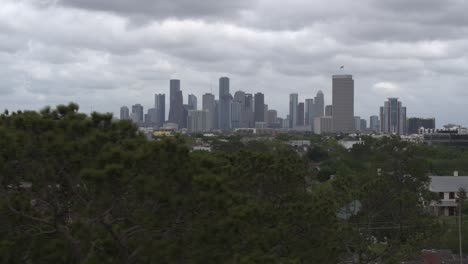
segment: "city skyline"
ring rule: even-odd
[[[161,105],[165,105],[165,94],[155,94],[155,105],[144,114],[144,107],[140,104],[132,105],[132,112],[126,105],[119,107],[120,119],[131,120],[140,126],[146,127],[161,128],[167,124],[169,128],[183,129],[194,132],[218,130],[223,131],[232,131],[239,128],[277,128],[301,131],[311,131],[317,134],[328,133],[361,133],[378,132],[405,135],[409,132],[414,133],[421,127],[428,129],[435,129],[435,117],[407,117],[407,109],[397,97],[389,97],[379,109],[379,116],[373,115],[366,117],[356,116],[354,109],[356,99],[354,95],[354,79],[352,75],[347,74],[331,75],[332,83],[332,105],[325,105],[325,98],[323,93],[320,89],[314,98],[305,98],[299,101],[299,93],[289,94],[289,114],[284,117],[279,116],[277,109],[271,109],[265,101],[265,94],[258,92],[254,95],[241,90],[236,91],[232,94],[230,90],[230,78],[225,76],[219,78],[219,93],[221,97],[216,100],[216,96],[210,92],[202,95],[201,109],[197,106],[197,96],[191,93],[187,97],[187,105],[183,102],[184,94],[180,80],[176,79],[169,80],[170,95],[169,110],[169,115],[167,119],[163,117],[165,109],[161,109]]]
[[[327,2],[295,0],[282,3],[275,1],[208,1],[196,4],[177,1],[160,0],[156,1],[138,0],[132,3],[66,0],[26,1],[3,0],[0,19],[0,63],[5,66],[0,69],[0,108],[12,110],[37,109],[73,101],[79,104],[81,111],[88,113],[92,111],[119,113],[116,106],[139,102],[146,106],[152,105],[149,95],[157,92],[169,95],[166,79],[183,79],[186,94],[195,94],[199,100],[205,92],[217,93],[217,76],[228,76],[232,79],[231,90],[255,91],[268,94],[265,101],[283,117],[289,110],[282,97],[291,93],[298,93],[305,98],[312,98],[317,90],[322,90],[326,98],[331,98],[330,75],[342,73],[340,68],[356,77],[356,97],[355,112],[361,116],[374,115],[383,98],[398,97],[409,106],[407,116],[435,116],[439,124],[456,123],[468,126],[468,118],[464,113],[468,80],[465,76],[468,60],[465,55],[468,39],[464,33],[468,28],[468,24],[461,11],[468,9],[468,1],[414,1],[408,2],[384,0],[380,1],[365,0],[355,3],[332,0]],[[418,14],[424,6],[424,18]]]

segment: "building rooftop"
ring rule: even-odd
[[[352,75],[333,75],[333,79],[350,78],[352,78]]]
[[[456,192],[460,189],[458,188],[463,188],[468,191],[468,176],[430,176],[431,181],[430,186],[430,191],[435,192]]]

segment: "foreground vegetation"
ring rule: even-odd
[[[377,140],[366,137],[365,144],[354,146],[349,152],[339,146],[334,139],[314,137],[309,151],[302,156],[281,141],[242,143],[239,138],[215,143],[215,152],[190,152],[182,136],[158,141],[149,141],[129,122],[114,122],[111,115],[95,113],[89,116],[79,113],[77,105],[72,104],[54,109],[47,108],[40,112],[19,112],[1,115],[0,123],[0,262],[5,263],[334,263],[350,258],[360,263],[381,262],[392,263],[418,256],[420,249],[452,243],[450,239],[441,242],[440,237],[445,231],[444,221],[429,215],[423,205],[436,198],[427,189],[429,172],[437,170],[443,162],[438,150],[402,141],[396,137]],[[447,151],[443,155],[456,155]]]

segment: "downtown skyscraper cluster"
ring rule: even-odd
[[[127,106],[121,107],[120,114],[120,119],[125,120],[131,120],[140,126],[159,128],[166,126],[167,127],[177,129],[187,129],[188,132],[201,132],[214,130],[229,131],[238,128],[273,127],[277,128],[281,127],[281,119],[277,117],[277,110],[269,110],[265,102],[264,94],[259,92],[253,95],[242,91],[235,92],[233,97],[230,91],[230,79],[222,76],[219,80],[219,97],[217,100],[212,93],[207,93],[202,96],[202,109],[198,110],[197,97],[194,95],[188,95],[188,104],[183,104],[183,94],[180,80],[170,80],[169,113],[168,119],[165,121],[165,94],[159,94],[155,95],[155,107],[149,109],[145,115],[143,112],[143,106],[139,104],[134,105],[131,112]]]
[[[142,104],[134,104],[130,109],[124,105],[120,110],[120,120],[130,120],[142,127],[163,128],[182,130],[186,129],[190,133],[212,131],[221,131],[226,132],[244,128],[267,129],[278,129],[300,131],[310,131],[317,134],[330,133],[366,133],[407,134],[409,125],[412,133],[421,127],[430,128],[435,128],[435,121],[431,119],[412,118],[410,124],[406,117],[406,109],[397,98],[389,98],[380,109],[380,116],[374,115],[369,118],[369,128],[367,120],[354,115],[354,80],[352,75],[332,75],[332,105],[325,105],[324,93],[319,89],[314,98],[307,98],[300,102],[298,93],[289,94],[289,112],[286,118],[280,118],[277,111],[269,108],[265,101],[265,94],[258,92],[254,94],[239,90],[231,94],[230,80],[227,76],[219,78],[219,95],[217,99],[213,93],[203,93],[201,109],[198,108],[198,98],[192,94],[188,95],[187,105],[184,103],[180,80],[169,80],[169,113],[166,121],[166,94],[155,94],[154,106],[145,113]]]

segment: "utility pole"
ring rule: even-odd
[[[459,241],[459,246],[460,264],[463,264],[462,242],[462,208],[464,201],[466,198],[466,191],[462,188],[460,188],[457,195],[458,197],[458,221]]]

